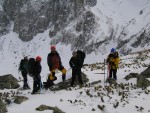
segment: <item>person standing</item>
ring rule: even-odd
[[[41,62],[42,58],[39,56],[37,56],[35,60],[35,65],[34,70],[35,70],[33,74],[32,73],[33,81],[33,90],[31,94],[34,94],[40,90],[41,90],[42,86],[41,78],[40,74],[42,70]]]
[[[51,87],[49,86],[53,85],[53,81],[57,79],[57,76],[56,78],[55,73],[56,69],[57,69],[62,72],[62,81],[64,82],[66,78],[66,70],[62,64],[61,59],[59,54],[56,50],[56,47],[55,46],[51,46],[50,48],[51,52],[48,54],[47,58],[47,62],[50,72],[50,76],[49,74],[47,82],[45,86],[47,87]]]
[[[116,52],[114,48],[112,48],[110,53],[107,58],[107,62],[109,66],[109,78],[113,78],[113,79],[117,80],[117,72],[118,66],[120,61],[118,52]]]
[[[30,89],[30,88],[27,82],[28,81],[27,76],[27,69],[28,61],[28,57],[26,55],[23,60],[22,58],[19,66],[19,69],[17,70],[21,71],[21,72],[23,79],[23,89]]]
[[[81,60],[80,56],[78,56],[76,51],[75,50],[72,54],[72,56],[69,62],[69,64],[72,69],[72,78],[71,85],[73,88],[74,84],[75,81],[77,75],[78,79],[78,80],[81,88],[83,86],[83,82],[81,74],[82,62],[82,58]]]

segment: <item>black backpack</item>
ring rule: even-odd
[[[30,58],[28,62],[27,70],[30,76],[33,76],[36,72],[36,60],[34,58]]]
[[[84,63],[84,60],[86,56],[85,52],[81,51],[82,50],[77,50],[77,57],[78,57],[81,59],[82,67]]]
[[[19,70],[22,71],[26,71],[27,70],[28,60],[22,59],[20,63]]]

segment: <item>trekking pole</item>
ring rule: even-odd
[[[105,85],[105,58],[104,60],[104,87]]]

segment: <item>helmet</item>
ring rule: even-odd
[[[51,46],[50,50],[51,48],[51,51],[56,51],[56,47],[55,46]]]
[[[115,52],[115,48],[113,48],[112,47],[111,52]]]
[[[41,61],[43,59],[39,56],[37,56],[36,59],[36,61]]]

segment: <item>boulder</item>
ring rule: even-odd
[[[15,89],[20,87],[19,83],[18,85],[18,80],[14,77],[12,76],[14,75],[9,74],[7,75],[0,76],[0,89],[6,89],[4,88],[9,89]]]
[[[7,111],[7,109],[4,103],[1,99],[0,97],[0,113],[6,113]]]
[[[117,84],[116,80],[112,78],[109,78],[105,81],[108,82],[109,84],[113,84],[116,85]]]
[[[139,77],[138,75],[137,82],[137,87],[140,88],[146,88],[150,86],[150,81],[143,76],[141,74]]]
[[[54,85],[54,86],[50,88],[50,90],[55,91],[66,89],[70,87],[71,85],[71,78],[69,79],[64,82],[59,82],[59,83]],[[88,82],[89,80],[83,72],[82,73],[82,77],[84,84]],[[77,76],[74,84],[74,85],[78,85],[79,84],[78,81]]]
[[[132,78],[136,78],[140,75],[137,73],[131,73],[124,78],[124,79],[128,80]]]
[[[53,110],[53,113],[66,113],[64,112],[57,107],[52,107],[45,105],[41,105],[35,109],[38,111],[51,110]]]
[[[28,98],[24,96],[16,96],[14,102],[14,103],[19,104],[20,104],[25,101],[29,99]]]
[[[147,78],[150,78],[150,66],[140,74]]]

